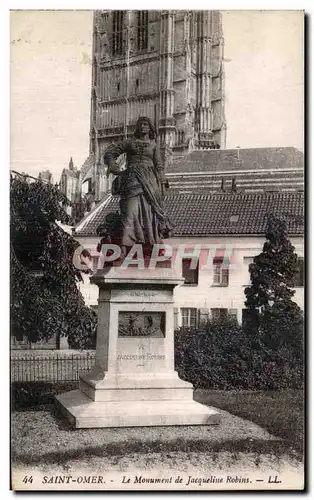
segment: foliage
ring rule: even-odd
[[[292,353],[292,358],[297,358],[298,362],[302,361],[304,320],[302,311],[292,299],[295,292],[292,288],[294,278],[298,270],[298,258],[289,239],[285,222],[270,216],[268,222],[266,237],[266,241],[260,254],[254,258],[254,262],[249,267],[251,279],[251,285],[245,289],[246,300],[245,304],[249,314],[245,327],[247,332],[256,342],[256,348],[262,348],[275,352],[288,351]]]
[[[295,355],[293,343],[276,349],[268,348],[259,339],[253,338],[233,319],[228,318],[217,322],[209,322],[201,324],[199,328],[181,328],[175,331],[175,365],[180,377],[192,383],[195,388],[218,389],[242,389],[255,390],[260,389],[275,390],[285,388],[301,388],[303,384],[303,359]]]
[[[198,329],[186,328],[181,328],[175,331],[175,363],[179,376],[193,383],[194,387],[204,387],[229,389],[235,387],[242,386],[241,374],[242,376],[243,365],[246,361],[246,355],[245,344],[242,330],[235,320],[230,318],[217,322],[219,321],[202,323]]]
[[[266,242],[264,243],[263,250],[259,255],[255,257],[253,263],[249,265],[249,270],[251,278],[251,285],[245,289],[246,301],[245,306],[250,309],[265,311],[274,306],[291,300],[295,292],[291,288],[293,284],[293,279],[298,270],[298,258],[288,237],[286,223],[270,215],[268,219],[266,238]]]
[[[11,210],[10,230],[11,268],[11,333],[19,340],[25,337],[31,342],[63,335],[67,336],[71,347],[76,348],[83,346],[88,348],[95,333],[96,318],[94,312],[85,306],[82,296],[77,287],[77,281],[82,279],[80,272],[73,264],[73,254],[80,245],[55,222],[58,221],[67,225],[71,220],[63,208],[70,203],[54,185],[37,180],[30,182],[28,177],[17,175],[11,178],[10,188]]]

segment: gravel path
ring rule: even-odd
[[[283,486],[270,485],[270,487],[292,488],[295,483],[301,490],[303,479],[303,465],[293,454],[280,451],[281,440],[273,436],[256,424],[219,410],[222,416],[221,424],[217,426],[193,426],[72,430],[65,421],[56,414],[53,406],[48,406],[34,411],[12,412],[12,452],[13,483],[32,489],[32,485],[26,485],[21,482],[26,475],[36,478],[36,489],[60,488],[59,485],[43,485],[43,478],[55,475],[69,475],[73,477],[100,474],[108,485],[97,485],[98,489],[139,489],[136,477],[172,477],[173,481],[179,474],[183,479],[183,483],[179,486],[172,483],[168,488],[157,485],[162,489],[226,489],[235,488],[234,483],[226,484],[226,479],[230,473],[236,482],[238,478],[249,478],[252,489],[264,487],[271,473],[283,479]],[[199,484],[188,485],[189,477],[208,478],[211,474],[224,478],[223,485]],[[130,477],[130,485],[123,484],[123,475]],[[152,486],[141,484],[140,489],[152,490]],[[90,489],[88,485],[80,485],[81,489]],[[256,482],[256,478],[264,478],[262,482]],[[242,490],[250,485],[240,485]],[[66,487],[72,490],[71,484]]]
[[[118,454],[122,444],[130,451],[149,451],[154,443],[164,449],[163,445],[171,447],[171,443],[175,444],[175,449],[196,447],[197,443],[201,443],[206,452],[206,444],[211,446],[232,441],[265,441],[278,440],[264,429],[253,423],[230,414],[222,410],[218,410],[222,416],[222,421],[221,425],[203,426],[152,427],[140,428],[90,429],[72,430],[65,420],[56,415],[53,405],[47,408],[38,411],[21,411],[12,413],[12,458],[27,462],[41,458],[48,460],[55,454],[64,451],[71,451],[73,456],[84,453],[87,448],[103,448],[103,452],[107,454]],[[191,445],[184,447],[187,442]]]

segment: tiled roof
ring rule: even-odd
[[[244,172],[212,173],[193,174],[189,173],[185,174],[166,174],[170,188],[180,192],[200,192],[206,190],[207,192],[212,191],[216,192],[221,190],[222,179],[224,179],[225,191],[231,190],[232,180],[235,179],[238,192],[277,191],[285,190],[286,191],[304,191],[304,179],[303,170],[295,171],[291,169],[290,171],[263,171],[259,172],[249,171]]]
[[[277,148],[262,148],[234,149],[197,151],[193,151],[186,156],[174,155],[172,163],[170,163],[167,169],[167,173],[196,172],[215,172],[247,170],[290,169],[304,169],[304,156],[302,152],[293,147],[279,147]]]
[[[165,201],[166,210],[175,225],[173,236],[182,236],[186,235],[197,236],[224,235],[265,235],[267,215],[272,214],[287,221],[289,234],[303,234],[303,225],[304,197],[302,192],[252,193],[245,193],[181,194],[177,192],[166,194]],[[76,234],[82,236],[95,236],[97,227],[103,222],[107,213],[118,211],[118,198],[109,195],[102,201],[95,208],[76,228]]]

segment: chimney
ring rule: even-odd
[[[237,192],[236,179],[234,178],[233,177],[232,182],[231,191],[233,192]]]
[[[238,170],[239,169],[242,167],[243,163],[243,162],[240,152],[241,154],[241,150],[240,146],[237,146],[236,149],[237,153],[235,161],[235,164]]]
[[[71,156],[69,163],[69,170],[73,171],[74,167],[73,160]]]
[[[222,178],[221,183],[221,189],[219,189],[223,192],[224,192],[226,191],[225,178]]]

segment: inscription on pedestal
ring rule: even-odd
[[[157,293],[149,291],[131,291],[126,294],[130,296],[131,297],[154,297],[158,294]]]
[[[119,311],[118,326],[118,337],[132,337],[165,338],[165,312],[147,311],[143,312],[135,311]]]
[[[171,292],[167,290],[158,290],[158,292],[149,289],[147,290],[112,290],[111,295],[111,302],[135,302],[133,303],[141,302],[155,302],[153,303],[162,302],[172,302],[173,298]]]

